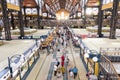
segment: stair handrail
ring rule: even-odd
[[[120,78],[117,73],[113,65],[109,59],[103,55],[101,55],[101,63],[100,61],[101,67],[102,65],[104,69],[106,67],[101,64],[102,60],[103,57],[104,59],[104,61],[109,62],[107,63],[111,66],[109,66],[111,69],[113,73],[116,77],[117,78],[119,79],[117,80],[120,80]]]

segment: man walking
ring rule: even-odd
[[[73,69],[74,79],[76,78],[78,72],[78,68],[77,70],[76,65]]]

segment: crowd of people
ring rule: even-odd
[[[67,67],[69,63],[70,65],[69,60],[68,56],[67,56],[65,61],[65,57],[63,54],[61,57],[61,64],[57,58],[54,66],[54,76],[57,76],[58,78],[62,76],[63,75],[64,77],[65,71],[65,62],[67,63]],[[73,77],[75,79],[77,75],[78,71],[77,67],[75,65],[74,67],[69,69],[69,73],[70,77]]]
[[[58,59],[57,58],[54,66],[54,76],[61,77],[62,74],[64,77],[65,69],[64,63],[65,57],[63,54],[61,57],[61,65]]]
[[[73,37],[70,33],[70,32],[67,28],[61,27],[56,27],[58,28],[55,35],[54,36],[54,37],[50,45],[48,45],[47,50],[49,54],[52,53],[56,54],[57,56],[55,58],[56,59],[55,62],[53,69],[54,72],[53,73],[54,76],[58,78],[63,77],[68,73],[70,73],[66,76],[68,76],[72,79],[70,80],[76,79],[78,74],[78,70],[74,63],[71,63],[72,61],[72,59],[70,63],[70,59],[66,54],[67,52],[68,54],[68,46],[70,46],[70,41],[72,37],[73,39]],[[87,76],[89,80],[93,80],[91,79],[91,75],[93,74],[89,73],[85,75]],[[59,54],[60,56],[59,58],[58,56]],[[74,45],[74,40],[73,43]]]
[[[57,51],[55,54],[61,54],[60,61],[59,60],[56,56],[56,60],[54,66],[54,70],[53,68],[54,72],[54,76],[58,76],[56,77],[59,78],[63,76],[65,76],[66,72],[66,71],[70,73],[68,74],[75,79],[77,75],[78,71],[77,67],[75,65],[74,67],[69,69],[69,71],[66,70],[66,66],[69,66],[70,62],[69,64],[70,60],[68,56],[66,56],[67,50],[68,45],[70,38],[69,30],[64,28],[65,27],[61,27],[61,29],[60,27],[57,33],[56,31],[57,36],[54,38],[53,42],[54,40],[53,44],[54,42],[54,46],[53,49]]]

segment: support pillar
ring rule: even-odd
[[[11,38],[10,25],[8,15],[7,3],[6,0],[1,0],[1,4],[3,17],[4,26],[5,32],[5,39],[7,40],[11,40]]]
[[[43,26],[41,21],[42,21],[43,17],[42,17],[43,15],[42,15],[39,17],[40,19],[39,22],[40,22],[40,24],[41,24],[40,26],[40,29],[44,29],[44,26]],[[42,9],[44,6],[42,6],[40,7],[40,12],[41,12],[41,14],[43,13]],[[40,5],[43,5],[44,3],[42,3],[42,0],[40,1]],[[41,25],[42,25],[42,26]]]
[[[20,5],[20,11],[18,13],[20,25],[19,29],[20,27],[20,38],[24,37],[24,30],[23,25],[24,27],[23,23],[23,19],[22,10],[22,0],[19,0],[20,2],[19,1]]]
[[[103,13],[102,6],[103,0],[100,0],[99,10],[98,17],[98,32],[97,33],[99,37],[103,37],[102,32],[102,25]]]
[[[23,27],[28,27],[27,24],[26,13],[26,7],[23,7],[24,11],[24,22],[25,26]]]
[[[40,21],[39,10],[39,5],[37,8],[37,13],[38,23],[37,27],[38,26],[37,28],[40,28]]]
[[[112,39],[116,39],[116,35],[115,37],[116,32],[116,28],[117,16],[117,11],[119,3],[119,0],[114,0],[113,2],[113,6],[112,15],[110,29],[110,34],[109,38]]]
[[[86,0],[84,0],[84,19],[83,17],[84,21],[84,28],[86,28]]]

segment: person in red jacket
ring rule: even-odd
[[[65,56],[63,54],[61,57],[61,61],[64,62],[65,58]]]
[[[61,64],[61,66],[64,66],[64,61],[62,61]]]

